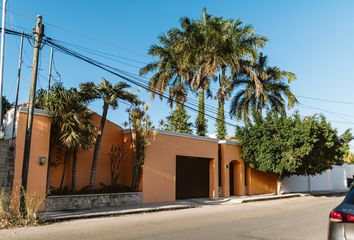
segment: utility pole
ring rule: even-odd
[[[12,129],[12,139],[14,139],[15,134],[15,130],[17,118],[17,113],[18,101],[19,91],[21,75],[21,68],[23,60],[22,59],[23,42],[24,38],[24,32],[22,32],[20,47],[19,59],[18,68],[17,80],[16,95],[14,110],[14,117]]]
[[[53,49],[51,46],[50,53],[50,62],[49,67],[48,82],[48,95],[51,88],[51,85],[52,71],[53,55]]]
[[[5,35],[6,17],[6,6],[7,0],[3,0],[2,9],[2,23],[1,40],[0,55],[1,53],[0,62],[0,127],[2,128],[3,121],[3,117],[4,117],[2,113],[3,109],[3,104],[2,100],[3,96],[3,83],[4,65],[4,53]]]
[[[40,48],[41,48],[42,38],[44,34],[44,26],[42,23],[42,17],[38,15],[36,25],[34,29],[34,50],[32,72],[32,78],[30,91],[28,111],[27,118],[27,123],[25,136],[24,151],[24,155],[22,169],[21,190],[21,194],[20,209],[22,214],[27,215],[26,210],[26,206],[24,194],[27,191],[28,175],[30,157],[31,143],[32,131],[34,112],[34,107],[36,91],[37,80],[38,70],[38,63]]]

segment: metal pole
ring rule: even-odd
[[[18,66],[17,84],[16,92],[16,96],[14,110],[14,116],[12,132],[12,139],[14,139],[15,134],[15,130],[17,118],[17,113],[18,101],[19,91],[21,75],[21,68],[23,60],[22,59],[23,42],[24,38],[24,32],[22,32],[20,47],[19,61]]]
[[[4,53],[5,35],[6,17],[6,4],[7,0],[3,0],[2,9],[2,24],[1,39],[0,56],[1,54],[0,61],[0,126],[2,126],[3,122],[3,112],[2,114],[3,108],[3,104],[2,100],[3,96],[3,83],[4,65]]]
[[[51,88],[51,84],[52,70],[53,54],[53,49],[51,46],[50,53],[50,62],[49,67],[48,82],[48,95]]]
[[[30,92],[28,111],[27,118],[27,123],[24,147],[24,154],[22,170],[22,178],[21,185],[23,189],[21,190],[26,191],[27,189],[28,175],[30,156],[31,144],[32,128],[33,124],[34,108],[36,89],[38,70],[38,61],[40,49],[41,47],[42,37],[44,33],[44,26],[42,23],[42,17],[37,15],[37,22],[34,30],[34,35],[35,39],[34,48],[33,64],[32,71],[32,78]],[[25,202],[21,200],[22,206],[20,207],[24,207]],[[25,208],[20,208],[24,211],[25,211]]]

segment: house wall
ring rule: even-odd
[[[268,194],[272,193],[276,193],[278,175],[270,172],[262,172],[252,168],[246,166],[246,175],[247,181],[248,195]]]
[[[125,185],[130,186],[131,180],[132,164],[130,155],[131,153],[128,147],[123,146],[124,138],[123,133],[123,129],[117,125],[107,120],[105,126],[103,133],[102,141],[96,175],[94,185],[95,189],[99,187],[101,183],[107,185],[111,185],[111,175],[109,155],[112,146],[122,147],[125,151],[124,155],[128,157],[122,161],[120,165],[120,172],[119,183]],[[91,171],[94,148],[94,147],[86,151],[80,150],[79,149],[77,167],[77,191],[89,185],[89,180]],[[60,187],[64,164],[64,150],[61,153],[61,160],[57,166],[51,168],[51,177],[50,186],[55,189]],[[67,166],[64,178],[63,186],[71,188],[72,164],[72,156],[70,156]],[[95,114],[93,120],[94,125],[98,130],[101,118],[99,115]]]
[[[39,157],[44,157],[48,160],[50,130],[51,125],[50,120],[47,116],[40,111],[35,111],[33,123],[32,137],[30,157],[28,178],[28,182],[27,191],[32,194],[36,194],[37,196],[41,197],[45,195],[46,182],[47,170],[47,164],[43,165],[39,165]],[[13,193],[18,193],[21,182],[22,169],[23,161],[23,157],[25,138],[26,125],[27,121],[27,109],[25,110],[22,109],[19,113],[18,122],[18,127],[16,141],[16,155],[15,159],[14,170]]]
[[[159,132],[151,141],[151,143],[147,148],[145,161],[143,169],[143,188],[144,196],[143,200],[145,203],[154,202],[167,202],[176,200],[175,191],[176,193],[176,156],[189,156],[213,159],[210,162],[210,169],[209,196],[212,200],[218,198],[218,145],[217,141],[195,139],[186,137],[182,137],[166,133]]]
[[[220,143],[221,159],[221,180],[222,192],[224,197],[230,197],[230,165],[233,161],[234,165],[234,173],[233,171],[235,181],[234,182],[234,191],[235,195],[240,196],[245,195],[245,179],[244,172],[245,165],[243,160],[241,156],[242,147],[238,145],[233,143]]]
[[[186,156],[210,159],[209,176],[209,198],[214,199],[218,198],[218,140],[184,134],[180,134],[163,131],[158,131],[157,135],[151,139],[151,143],[147,148],[140,190],[144,192],[143,202],[154,202],[176,201],[176,156]],[[237,143],[220,143],[221,158],[221,183],[224,197],[228,197],[230,193],[229,172],[229,166],[232,161],[236,164],[234,170],[235,178],[235,195],[274,193],[276,189],[277,175],[270,173],[265,173],[246,167],[241,157],[242,148]],[[123,131],[121,127],[107,120],[103,134],[100,157],[97,168],[97,172],[95,180],[95,188],[99,187],[100,183],[109,185],[111,181],[109,155],[112,145],[125,148],[125,159],[121,162],[119,183],[130,186],[132,177],[133,157],[133,149],[130,143],[131,133]],[[29,174],[28,191],[40,195],[45,195],[47,172],[47,164],[42,167],[39,163],[39,157],[45,157],[48,161],[50,129],[50,118],[41,111],[37,111],[34,118]],[[19,189],[21,178],[25,132],[27,117],[26,111],[20,110],[18,120],[18,127],[16,141],[16,154],[14,172],[13,190]],[[77,190],[89,185],[93,148],[87,151],[79,151],[77,171]],[[61,160],[58,165],[51,168],[51,188],[59,188],[64,165]],[[70,157],[64,179],[64,186],[71,187],[71,179],[72,161]],[[94,123],[98,129],[100,121],[100,116],[96,114],[94,118]],[[245,187],[245,172],[246,174],[248,193]]]
[[[285,193],[294,192],[322,191],[340,191],[347,190],[348,186],[347,185],[347,178],[353,178],[354,170],[354,165],[350,164],[344,164],[340,166],[333,166],[333,168],[326,171],[320,174],[313,176],[296,176],[287,177],[282,180],[282,187],[281,191]]]

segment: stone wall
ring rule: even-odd
[[[10,140],[0,140],[0,189],[5,189],[6,192],[10,192],[12,187],[14,172],[14,152],[15,154],[14,148],[12,145],[12,141]]]
[[[45,210],[48,211],[69,210],[88,209],[92,208],[113,207],[131,205],[142,204],[143,194],[142,192],[134,192],[132,193],[121,193],[99,194],[73,195],[57,196],[47,196],[45,204]]]

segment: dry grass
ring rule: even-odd
[[[4,191],[2,189],[0,192],[0,229],[15,227],[26,226],[34,226],[40,224],[42,221],[38,218],[37,214],[38,210],[44,201],[44,197],[39,196],[34,194],[25,193],[25,199],[26,203],[27,215],[25,216],[22,215],[19,208],[19,198],[20,194],[14,193],[13,197]]]

